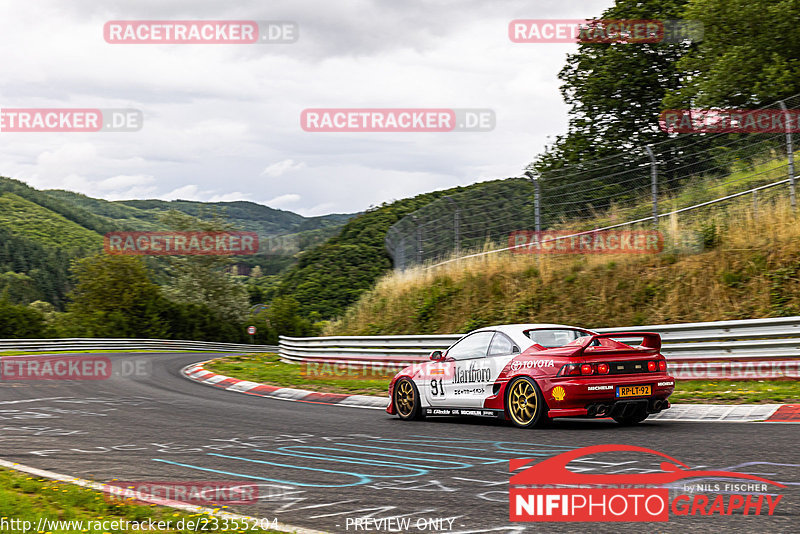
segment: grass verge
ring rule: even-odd
[[[203,367],[217,373],[240,379],[286,387],[295,387],[321,392],[388,396],[388,379],[378,380],[311,379],[301,375],[301,365],[280,362],[277,354],[248,354],[250,355],[228,356],[210,362]],[[669,399],[675,403],[737,404],[742,403],[800,403],[800,382],[792,380],[784,381],[678,381],[675,392]]]
[[[187,513],[160,506],[143,504],[128,500],[110,499],[109,495],[68,483],[34,477],[10,469],[0,468],[0,529],[4,532],[14,533],[35,532],[40,520],[81,522],[80,526],[60,524],[61,529],[50,523],[43,532],[50,534],[79,533],[95,534],[141,532],[149,527],[122,529],[110,528],[116,520],[118,526],[124,525],[123,520],[147,525],[148,520],[165,522],[170,527],[157,532],[164,533],[187,534],[203,530],[202,526],[206,525],[205,532],[223,532],[222,528],[209,529],[214,523],[209,514]],[[252,529],[248,526],[246,532],[255,534],[276,533],[272,530]],[[202,527],[192,530],[186,528],[178,529],[179,524],[185,526],[189,520]],[[25,520],[34,526],[24,531]],[[243,528],[235,530],[228,528],[230,532],[242,532]],[[223,520],[218,518],[220,526]],[[16,525],[22,528],[12,528]],[[97,526],[107,528],[93,528]]]
[[[703,252],[667,247],[659,254],[513,254],[506,252],[457,261],[428,270],[418,267],[387,274],[338,319],[327,324],[322,335],[377,335],[465,333],[483,326],[520,323],[553,323],[595,328],[760,318],[800,315],[800,220],[787,199],[774,190],[772,199],[759,197],[757,210],[749,197],[724,206],[710,206],[694,215],[676,215],[658,226],[667,236],[696,236]]]
[[[800,403],[800,382],[793,380],[777,380],[773,381],[676,381],[676,391],[669,399],[675,403],[706,403],[711,404],[766,403]]]
[[[312,379],[301,374],[301,365],[281,362],[277,354],[266,353],[229,356],[214,360],[204,365],[205,369],[221,374],[241,379],[284,387],[294,387],[321,392],[388,396],[388,389],[389,379],[366,380],[362,379]]]

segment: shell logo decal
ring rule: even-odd
[[[565,398],[566,394],[564,388],[560,386],[556,386],[552,391],[552,394],[553,398],[557,401],[561,401]]]

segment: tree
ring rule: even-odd
[[[800,36],[796,28],[800,15],[800,3],[794,0],[692,0],[685,13],[686,18],[703,22],[706,35],[701,44],[679,60],[677,74],[686,79],[686,83],[669,89],[665,104],[670,108],[724,106],[759,106],[800,92]]]
[[[246,318],[249,306],[249,295],[246,287],[226,271],[232,262],[229,257],[213,255],[169,257],[169,270],[171,278],[166,290],[167,296],[176,301],[203,305],[223,319],[240,323]],[[224,221],[218,214],[212,213],[210,217],[205,219],[197,218],[171,209],[160,217],[161,222],[171,229],[177,231],[221,232],[234,230],[232,226]]]
[[[267,322],[270,329],[274,329],[278,335],[293,336],[306,336],[313,335],[313,328],[309,320],[301,317],[299,313],[300,306],[297,300],[289,296],[276,297],[271,303],[269,308],[266,313]]]
[[[39,338],[48,337],[48,334],[43,315],[35,309],[26,306],[13,304],[4,299],[0,300],[0,338]]]
[[[666,139],[668,135],[659,129],[658,119],[663,107],[662,101],[668,90],[682,87],[683,77],[676,68],[677,61],[696,45],[688,42],[677,43],[632,43],[580,44],[577,53],[569,54],[565,65],[558,75],[563,84],[560,88],[564,100],[570,105],[568,134],[559,137],[543,154],[537,157],[533,165],[541,173],[590,158],[597,158],[625,152],[634,147],[639,149],[646,144]],[[618,0],[614,6],[603,12],[599,19],[679,19],[689,0]]]
[[[75,280],[75,287],[69,295],[72,300],[68,307],[72,325],[79,333],[92,337],[166,337],[168,329],[160,320],[159,312],[165,302],[159,288],[150,280],[147,269],[139,257],[98,254],[73,262],[72,272]]]

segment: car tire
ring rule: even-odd
[[[548,409],[540,389],[534,380],[527,377],[517,377],[510,382],[506,388],[505,399],[505,409],[508,419],[516,426],[520,428],[529,428],[542,426],[549,421]]]
[[[644,421],[650,415],[646,413],[640,413],[638,414],[621,417],[613,417],[614,420],[621,425],[626,426],[630,426],[635,425]]]
[[[417,420],[424,419],[424,415],[421,405],[419,392],[414,382],[406,378],[401,378],[395,385],[393,393],[393,401],[395,409],[401,420]]]

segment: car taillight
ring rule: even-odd
[[[597,372],[600,374],[608,374],[609,372],[609,368],[608,364],[602,363],[597,365]]]
[[[666,371],[667,369],[667,362],[664,360],[660,360],[658,363],[660,372],[661,371]]]
[[[657,370],[658,369],[658,365],[656,361],[648,361],[647,366],[648,364],[648,371],[653,372]]]
[[[585,375],[589,375],[593,374],[593,366],[590,364],[582,364],[580,370],[581,368],[581,374]]]
[[[559,374],[563,376],[572,376],[581,374],[581,369],[579,365],[575,364],[568,364],[563,366]]]

